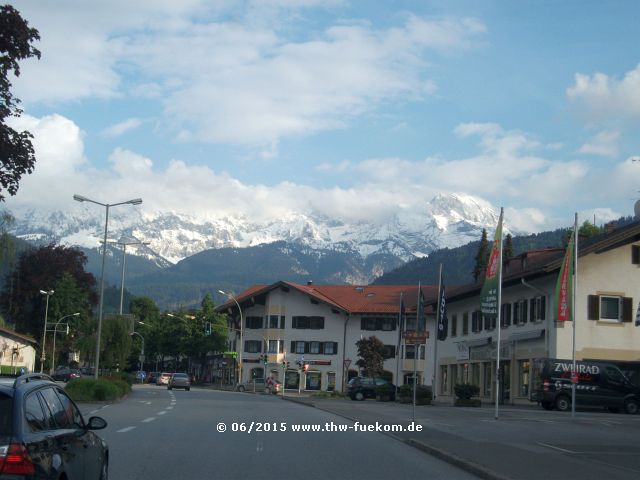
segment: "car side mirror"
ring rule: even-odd
[[[87,424],[87,429],[92,430],[98,430],[103,429],[107,427],[107,422],[103,418],[95,416],[89,418],[89,420]]]

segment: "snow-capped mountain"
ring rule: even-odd
[[[400,207],[393,217],[384,222],[346,224],[312,212],[294,213],[281,218],[255,222],[242,216],[205,219],[186,214],[173,212],[146,212],[139,207],[114,209],[110,210],[108,240],[112,241],[136,239],[149,245],[132,245],[127,247],[128,253],[147,257],[163,267],[209,249],[250,247],[280,241],[298,244],[309,249],[328,250],[357,254],[363,259],[376,255],[392,256],[403,262],[427,255],[434,249],[457,246],[479,239],[482,228],[494,229],[499,217],[490,205],[466,194],[436,195],[420,213],[407,212]],[[44,243],[52,241],[91,249],[99,246],[104,234],[104,212],[79,204],[73,212],[14,211],[15,221],[11,233],[26,240]]]

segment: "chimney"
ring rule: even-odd
[[[611,233],[616,227],[616,222],[613,221],[608,223],[605,226],[605,230],[607,234]]]

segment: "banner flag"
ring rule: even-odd
[[[499,272],[501,261],[502,226],[503,222],[503,209],[501,209],[498,225],[495,232],[495,235],[486,271],[485,279],[481,293],[480,299],[481,307],[481,313],[486,317],[493,318],[498,316],[498,289],[500,288],[499,281]]]
[[[448,325],[448,321],[446,311],[445,291],[445,287],[441,277],[440,281],[439,304],[438,319],[438,323],[437,340],[444,341],[447,337]]]
[[[403,322],[404,312],[404,305],[403,292],[401,292],[400,297],[399,309],[398,328],[398,339],[397,343],[396,356],[400,357],[400,348],[403,328],[404,328]]]
[[[571,235],[557,281],[555,292],[555,317],[558,322],[573,321],[572,302],[574,263],[574,256],[575,228]]]
[[[426,330],[426,323],[424,303],[424,296],[419,282],[418,289],[418,297],[416,325],[416,331],[422,331]]]

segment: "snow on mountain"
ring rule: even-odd
[[[470,196],[461,194],[437,195],[419,212],[409,212],[400,207],[393,217],[382,223],[361,223],[349,224],[314,213],[294,212],[285,217],[255,222],[243,216],[206,219],[175,212],[146,213],[141,207],[120,207],[110,211],[108,240],[133,239],[150,243],[147,247],[128,247],[127,252],[152,258],[160,265],[168,261],[174,263],[204,250],[231,247],[239,248],[281,241],[296,243],[312,249],[330,249],[342,252],[358,254],[364,259],[374,255],[389,255],[405,261],[424,256],[437,248],[458,246],[480,238],[482,228],[494,229],[499,219],[492,205]],[[104,212],[92,206],[78,205],[72,212],[13,211],[16,220],[11,232],[21,238],[44,243],[52,241],[89,248],[98,248],[104,234]]]

